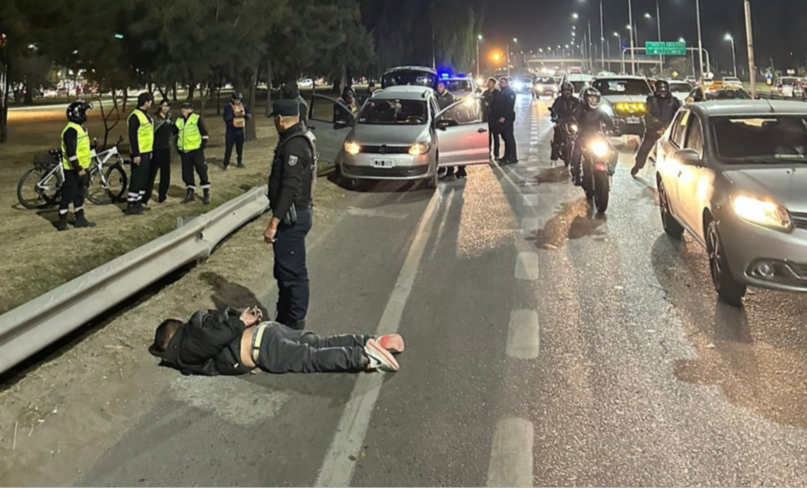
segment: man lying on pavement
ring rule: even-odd
[[[162,359],[161,365],[172,367],[187,375],[237,375],[249,373],[257,368],[270,373],[356,372],[365,371],[397,371],[400,367],[392,354],[403,352],[405,343],[399,334],[383,335],[377,338],[367,335],[343,335],[320,337],[309,331],[295,330],[275,322],[261,322],[262,313],[256,306],[242,311],[231,308],[224,310],[200,310],[194,313],[188,322],[174,319],[167,319],[157,327],[154,343],[148,348],[151,354]]]

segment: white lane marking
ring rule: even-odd
[[[227,378],[208,378],[196,376],[182,376],[172,381],[169,391],[172,397],[195,408],[214,414],[224,420],[237,425],[246,426],[254,425],[274,417],[288,400],[290,395],[280,391],[273,391],[246,381]]]
[[[525,206],[532,207],[536,207],[538,204],[538,196],[535,194],[530,194],[526,195],[522,195],[523,199],[523,203]]]
[[[506,349],[506,354],[511,357],[519,359],[534,359],[539,356],[540,342],[539,319],[537,311],[533,310],[515,310],[511,312]]]
[[[503,419],[497,423],[496,430],[494,434],[487,483],[487,487],[533,487],[533,462],[534,428],[532,423],[525,419],[513,417]]]
[[[526,233],[532,233],[538,230],[539,227],[538,218],[530,217],[526,217],[521,219],[521,229]]]
[[[520,280],[526,280],[533,281],[538,280],[540,274],[539,271],[539,258],[537,253],[533,252],[518,252],[515,268],[515,277]]]
[[[382,210],[372,209],[365,209],[353,207],[349,207],[347,212],[351,215],[369,217],[390,218],[388,219],[405,220],[409,215],[402,213],[390,212]]]
[[[356,463],[350,459],[351,455],[357,458],[368,429],[374,407],[379,395],[383,380],[383,374],[359,374],[349,399],[345,407],[335,434],[318,475],[315,486],[349,486]],[[440,191],[434,193],[419,223],[411,245],[377,329],[378,335],[396,332],[400,325],[405,306],[412,289],[427,244],[432,234],[437,215],[438,197],[446,188],[441,186]]]

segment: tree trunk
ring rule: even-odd
[[[271,60],[267,60],[266,85],[267,83],[267,97],[266,101],[265,114],[267,117],[270,115],[272,108],[272,87],[273,77],[272,64]]]
[[[216,115],[221,115],[221,83],[220,79],[217,83],[216,90]]]
[[[205,92],[206,84],[203,82],[199,84],[200,86],[201,105],[200,110],[200,116],[204,116],[205,111],[206,99],[207,97]]]
[[[172,100],[173,102],[177,102],[178,100],[177,94],[176,83],[174,83],[172,87]]]
[[[257,77],[258,67],[251,75],[249,79],[248,100],[247,108],[253,107],[256,100],[256,93]],[[254,117],[247,120],[247,124],[245,130],[245,140],[250,141],[258,139]]]
[[[193,83],[189,85],[188,94],[186,100],[186,102],[191,103],[193,102],[194,93],[195,89],[195,83],[194,85]]]
[[[166,100],[168,99],[167,92],[168,94],[168,89],[167,87],[164,89],[158,85],[157,84],[156,88],[162,98],[158,103],[162,103],[162,100]]]
[[[341,94],[342,91],[348,86],[347,81],[347,69],[345,65],[344,64],[341,68],[340,82],[339,93]]]
[[[0,143],[6,143],[8,138],[7,118],[8,108],[8,67],[6,64],[4,76],[0,80],[1,84],[0,85]]]
[[[24,86],[25,90],[24,102],[24,105],[33,105],[33,93],[28,83],[27,82]]]

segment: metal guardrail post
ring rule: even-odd
[[[253,189],[196,218],[184,226],[84,274],[0,316],[0,374],[132,296],[174,271],[192,262],[209,256],[217,245],[226,237],[267,210],[266,185]]]

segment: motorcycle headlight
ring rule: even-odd
[[[344,151],[349,154],[354,155],[358,155],[361,151],[361,147],[360,145],[356,143],[351,141],[347,141],[344,145]]]
[[[415,156],[423,155],[428,153],[430,149],[430,144],[425,142],[417,143],[413,144],[409,150],[409,154]]]
[[[605,104],[601,104],[600,109],[601,110],[608,115],[612,117],[613,117],[614,113],[614,111],[613,107],[609,104],[603,103]]]
[[[607,143],[602,140],[598,139],[593,141],[590,145],[590,149],[594,155],[598,158],[603,159],[607,157],[609,152],[609,148]]]
[[[787,210],[773,202],[740,195],[742,196],[736,196],[731,199],[732,207],[737,215],[742,219],[748,222],[759,225],[787,232],[792,231],[792,224]]]
[[[573,123],[574,124],[570,124],[569,127],[570,132],[575,133],[577,133],[579,129],[579,127],[577,124]]]

